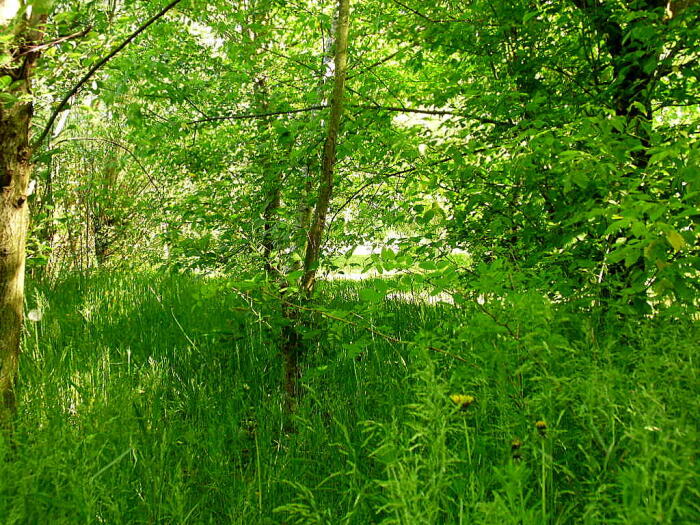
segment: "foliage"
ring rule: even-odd
[[[351,2],[346,91],[333,95],[336,2],[182,0],[124,47],[118,47],[168,2],[129,0],[20,1],[18,16],[0,20],[0,103],[3,109],[32,101],[33,150],[32,230],[27,245],[30,286],[16,429],[0,441],[0,513],[7,522],[465,523],[700,522],[693,455],[697,445],[697,310],[700,299],[700,50],[700,2],[655,0],[487,1],[404,0]],[[320,259],[305,260],[324,190],[332,188]],[[23,84],[12,65],[28,54],[41,58]],[[75,82],[114,50],[119,51],[80,87]],[[40,40],[27,40],[29,19],[40,19]],[[318,269],[319,281],[312,294],[302,278]],[[341,122],[337,134],[328,128],[333,104]]]
[[[619,322],[602,325],[596,317],[575,315],[561,305],[516,297],[489,311],[521,333],[521,344],[476,306],[429,305],[419,300],[389,300],[365,321],[408,339],[420,333],[440,334],[469,364],[365,335],[362,327],[345,334],[363,341],[361,354],[335,336],[332,320],[319,320],[320,332],[307,358],[303,395],[294,416],[295,432],[289,432],[281,399],[276,350],[269,342],[269,311],[257,305],[252,312],[238,293],[225,292],[227,279],[105,273],[32,288],[27,307],[41,311],[41,320],[30,323],[26,334],[20,410],[13,441],[0,444],[0,511],[6,523],[98,521],[122,522],[345,523],[412,523],[418,515],[433,523],[543,523],[543,508],[550,521],[693,523],[697,520],[694,456],[697,446],[697,373],[693,358],[698,326],[657,317],[631,327]],[[355,301],[367,284],[346,282],[325,286],[321,293],[328,308]],[[450,400],[450,394],[471,394],[476,400],[463,411]],[[534,426],[537,420],[547,421],[545,435]]]

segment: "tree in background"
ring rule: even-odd
[[[304,307],[318,275],[334,265],[332,256],[366,243],[385,248],[367,260],[366,268],[435,271],[435,259],[449,259],[456,249],[467,251],[472,263],[437,277],[442,288],[470,290],[476,286],[530,289],[588,310],[603,304],[613,313],[645,312],[671,299],[690,304],[696,297],[697,141],[697,4],[686,2],[665,6],[652,2],[574,1],[558,4],[514,0],[507,2],[369,2],[353,5],[353,37],[343,82],[332,50],[333,4],[250,0],[232,10],[229,2],[209,2],[205,7],[175,12],[129,45],[78,90],[63,77],[52,78],[51,60],[37,78],[41,96],[63,93],[53,111],[39,111],[47,147],[36,156],[41,202],[55,187],[55,210],[84,209],[69,218],[45,215],[54,228],[88,246],[85,268],[109,252],[103,265],[159,266],[178,271],[225,272],[268,288],[285,327],[274,325],[291,379],[299,376],[297,337],[310,332],[294,312]],[[111,4],[114,34],[133,31],[136,4]],[[75,71],[82,59],[94,62],[95,49],[62,55],[63,68]],[[117,174],[107,175],[112,163],[98,151],[111,143],[120,159]],[[145,227],[121,228],[125,217],[141,217]],[[110,243],[117,232],[125,242]],[[108,176],[93,182],[98,171]]]

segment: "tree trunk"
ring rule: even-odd
[[[14,384],[18,370],[24,299],[25,247],[29,219],[27,197],[28,187],[31,170],[31,150],[29,144],[29,131],[32,114],[32,105],[30,101],[30,82],[37,55],[30,52],[18,63],[13,63],[0,70],[0,77],[5,75],[12,76],[15,88],[10,93],[19,99],[10,107],[0,105],[0,425],[8,420],[15,408]],[[30,31],[25,43],[33,41]]]
[[[624,118],[626,125],[625,135],[639,140],[640,148],[630,152],[632,163],[640,173],[647,169],[652,145],[651,136],[654,114],[652,106],[653,95],[661,56],[665,43],[662,37],[651,36],[640,40],[633,37],[633,29],[637,29],[641,34],[660,35],[666,20],[662,18],[638,18],[625,27],[612,16],[611,6],[590,0],[574,0],[575,4],[586,14],[592,27],[600,36],[609,55],[613,71],[613,81],[610,87],[610,105],[618,116]],[[644,261],[641,257],[635,264],[628,266],[622,261],[607,266],[608,279],[601,290],[601,297],[605,303],[613,297],[620,299],[619,289],[628,289],[647,280],[644,268]],[[645,0],[636,7],[659,13],[665,9],[667,16],[678,14],[693,2],[669,2],[665,0]],[[647,298],[645,286],[641,292],[627,295],[624,299],[628,304],[645,309]],[[608,245],[612,246],[618,241],[619,236],[609,240]]]
[[[349,24],[349,0],[338,0],[338,17],[336,31],[334,61],[335,65],[334,82],[326,139],[324,146],[322,161],[318,195],[312,224],[308,232],[301,287],[306,296],[310,297],[314,290],[316,274],[320,256],[321,244],[325,228],[326,219],[333,189],[333,180],[337,143],[343,106],[343,100],[347,70],[347,55]]]
[[[322,239],[333,187],[333,178],[337,143],[343,106],[343,99],[347,69],[347,55],[349,20],[349,0],[338,0],[338,5],[334,55],[335,71],[330,113],[323,152],[316,204],[312,221],[310,215],[310,208],[306,203],[307,191],[302,197],[300,208],[300,225],[306,236],[306,246],[302,277],[300,281],[302,296],[296,298],[301,301],[310,298],[314,288],[316,271],[318,264]],[[284,359],[284,387],[286,398],[285,407],[288,412],[293,412],[298,394],[298,380],[300,376],[299,362],[303,347],[302,338],[297,326],[303,321],[299,319],[299,312],[283,298],[282,312],[286,321],[282,335],[282,351]]]

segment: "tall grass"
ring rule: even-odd
[[[27,308],[41,311],[41,320],[29,323],[25,338],[19,396],[21,402],[14,435],[0,438],[0,523],[575,523],[700,523],[697,475],[698,413],[697,324],[655,318],[633,326],[606,324],[530,297],[493,307],[492,315],[518,332],[517,340],[477,308],[387,300],[363,319],[402,339],[445,347],[468,359],[465,364],[426,350],[425,345],[399,346],[348,325],[341,329],[320,318],[305,359],[304,391],[291,430],[283,410],[280,359],[275,339],[274,313],[230,293],[224,280],[150,274],[73,277],[53,286],[36,285],[28,295]],[[328,283],[321,292],[326,305],[355,305],[363,283]],[[475,403],[462,409],[450,400],[450,394],[472,395]]]

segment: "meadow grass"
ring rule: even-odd
[[[511,524],[572,523],[700,523],[700,498],[697,481],[698,413],[697,324],[656,317],[632,325],[601,320],[527,294],[489,305],[486,313],[478,307],[386,300],[366,309],[355,327],[319,317],[307,335],[302,395],[291,425],[284,412],[275,310],[267,304],[248,303],[221,280],[166,274],[101,274],[88,277],[74,276],[53,285],[33,284],[26,306],[41,312],[41,320],[27,323],[19,392],[19,410],[14,433],[0,438],[0,523],[486,523]],[[331,310],[359,306],[360,291],[373,281],[325,283],[319,302]],[[473,395],[474,403],[460,408],[450,400],[450,394]],[[448,349],[468,361],[460,362],[430,350],[430,346]],[[395,344],[365,329],[369,328],[416,344]]]

